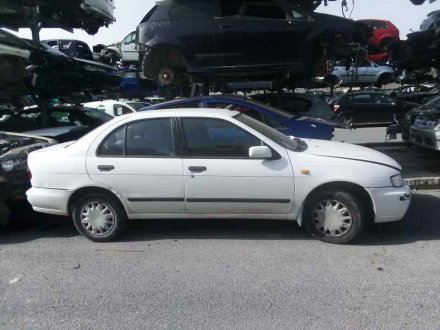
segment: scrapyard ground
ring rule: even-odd
[[[440,249],[440,192],[420,192],[414,196],[409,212],[402,222],[371,226],[354,245],[341,246],[322,243],[311,238],[293,222],[249,220],[178,220],[132,221],[121,241],[103,244],[93,243],[79,236],[68,218],[45,217],[30,228],[10,228],[0,232],[0,329],[94,329],[229,328],[252,329],[291,328],[311,329],[326,328],[376,329],[435,328],[439,325],[440,284],[438,280]]]

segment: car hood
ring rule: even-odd
[[[351,160],[376,164],[396,169],[396,170],[401,171],[401,166],[394,160],[388,156],[382,153],[369,148],[351,144],[331,141],[319,140],[304,140],[309,147],[303,153],[325,158],[335,158]]]

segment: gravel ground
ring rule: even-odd
[[[137,221],[131,223],[121,241],[103,244],[93,243],[77,235],[70,221],[61,218],[35,219],[31,222],[19,223],[0,233],[0,329],[159,329],[166,328],[205,329],[290,329],[294,328],[309,329],[333,328],[346,329],[438,329],[440,325],[440,262],[440,192],[419,192],[415,196],[407,217],[401,222],[372,226],[354,245],[338,246],[315,241],[293,223],[274,221],[179,220]]]

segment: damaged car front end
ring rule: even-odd
[[[120,82],[120,75],[115,68],[92,61],[70,57],[44,44],[35,47],[30,41],[18,37],[4,30],[0,29],[0,74],[0,83],[1,93],[5,95],[22,95],[40,93],[51,96],[58,96],[80,91],[90,91],[117,88]]]
[[[7,225],[9,218],[9,209],[10,205],[20,202],[25,200],[25,192],[30,186],[29,174],[27,168],[27,157],[30,152],[56,144],[54,140],[37,136],[0,131],[0,225]]]

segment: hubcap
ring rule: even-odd
[[[103,202],[93,201],[83,206],[80,213],[81,221],[82,226],[90,233],[96,236],[102,236],[107,234],[112,231],[115,225],[115,214],[112,208],[107,204]]]
[[[347,114],[342,114],[340,118],[340,122],[344,125],[348,127],[352,127],[353,123],[353,119],[351,115]]]
[[[352,226],[353,222],[352,214],[346,206],[340,202],[335,200],[326,200],[320,202],[316,204],[312,212],[312,222],[316,229],[322,234],[329,237],[338,237],[342,236],[348,232]]]

